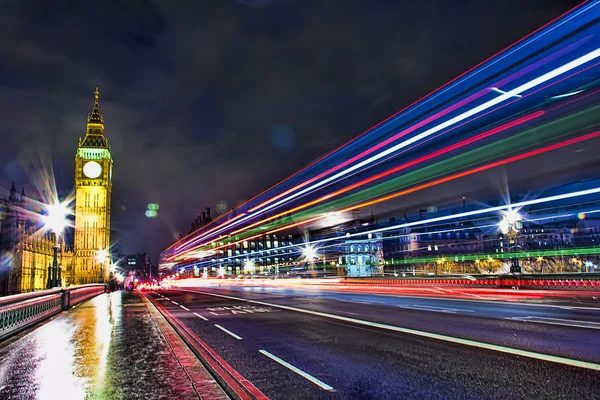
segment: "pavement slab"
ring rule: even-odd
[[[0,344],[0,399],[200,399],[223,399],[228,398],[201,364],[182,343],[172,342],[176,337],[151,304],[144,302],[141,296],[134,292],[114,292],[100,295],[65,312],[36,328],[25,332]]]

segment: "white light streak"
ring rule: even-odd
[[[374,155],[346,169],[275,202],[244,217],[207,235],[196,239],[185,246],[188,247],[204,239],[217,234],[248,220],[253,217],[274,208],[322,186],[389,155],[401,149],[486,110],[509,99],[519,95],[544,83],[574,69],[595,59],[600,57],[600,48],[597,49],[540,76],[513,89],[505,92],[499,96],[460,114],[398,144]]]

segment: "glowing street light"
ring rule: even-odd
[[[522,224],[522,217],[517,210],[513,209],[507,209],[503,214],[502,220],[499,222],[498,226],[502,233],[512,235],[510,234],[516,235],[521,228]]]
[[[220,266],[217,271],[217,276],[220,278],[224,278],[225,276],[225,268],[222,266]]]
[[[59,202],[58,203],[47,206],[47,214],[43,219],[45,227],[52,232],[54,237],[53,254],[53,262],[52,267],[49,267],[47,283],[47,288],[57,287],[61,286],[61,272],[58,263],[59,237],[63,232],[68,223],[67,218],[69,211],[66,205]]]
[[[305,244],[307,245],[302,249],[302,256],[307,260],[311,262],[318,257],[317,253],[316,248],[309,244]]]
[[[99,263],[104,263],[108,257],[108,252],[104,249],[100,249],[97,253],[96,258]]]
[[[247,259],[244,263],[244,272],[251,273],[255,271],[255,264],[254,260],[250,259]]]
[[[499,223],[498,226],[503,235],[507,236],[509,241],[509,249],[518,248],[518,245],[515,245],[515,238],[522,226],[522,217],[519,213],[517,209],[510,208],[502,212],[502,219]],[[521,268],[517,257],[513,257],[511,261],[510,273],[521,273]]]
[[[62,234],[63,231],[67,225],[67,216],[69,213],[69,211],[65,204],[58,203],[56,204],[47,206],[47,214],[44,218],[44,223],[45,227],[54,233],[58,235]]]

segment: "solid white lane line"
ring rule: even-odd
[[[425,305],[414,305],[414,307],[429,308],[433,309],[446,310],[452,311],[475,312],[472,310],[466,309],[462,309],[446,307],[442,307]]]
[[[180,305],[181,308],[187,311],[190,311],[188,308],[182,305]]]
[[[205,317],[197,313],[193,312],[194,315],[205,321],[207,321],[209,320]]]
[[[438,297],[405,295],[399,294],[380,294],[376,296],[396,297],[408,299],[421,299],[439,301],[445,302],[450,301],[455,302],[453,301],[472,303],[480,303],[493,304],[499,306],[512,306],[510,307],[518,306],[543,307],[567,309],[594,311],[600,312],[600,307],[587,307],[569,306],[552,304],[530,303],[521,302],[515,303],[509,303],[504,300],[494,300],[482,298],[482,300],[453,298],[451,299]],[[333,297],[334,300],[340,300],[334,297]]]
[[[289,369],[308,380],[327,391],[335,391],[335,389],[329,385],[325,383],[311,375],[298,368],[276,356],[264,350],[259,350],[260,353],[268,357]]]
[[[180,304],[174,301],[170,301],[174,304],[177,305],[178,305]]]
[[[218,324],[215,324],[214,326],[226,333],[238,340],[242,340],[243,338],[236,334],[232,332]]]
[[[556,363],[577,367],[600,371],[600,364],[593,363],[535,352],[523,350],[466,339],[465,339],[412,329],[395,326],[331,314],[288,306],[254,300],[247,299],[207,292],[181,289],[179,290],[186,291],[251,303],[288,310],[352,323],[360,325],[367,326],[434,339],[490,350]]]
[[[515,320],[525,322],[530,322],[548,324],[582,328],[595,329],[600,329],[600,323],[596,322],[588,321],[574,320],[557,318],[543,317],[530,316],[526,317],[508,317],[505,319]]]
[[[426,308],[419,306],[400,305],[396,306],[405,309],[421,311],[433,312],[437,312],[455,314],[458,312],[446,309],[438,309]]]
[[[350,301],[357,302],[366,304],[375,303],[380,303],[385,304],[385,302],[384,301],[374,300],[359,298],[349,298]]]

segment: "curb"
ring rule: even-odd
[[[145,295],[141,293],[141,297],[151,316],[157,324],[159,329],[162,333],[166,340],[167,344],[171,349],[175,356],[187,375],[199,398],[213,400],[230,399],[223,389],[210,373],[203,365],[177,332],[166,319],[155,304]]]
[[[157,311],[170,325],[170,328],[179,335],[179,339],[186,344],[204,366],[231,397],[240,400],[268,400],[270,399],[238,372],[221,357],[209,346],[178,319],[172,315],[158,302],[147,294],[143,294],[144,299],[153,304]]]

